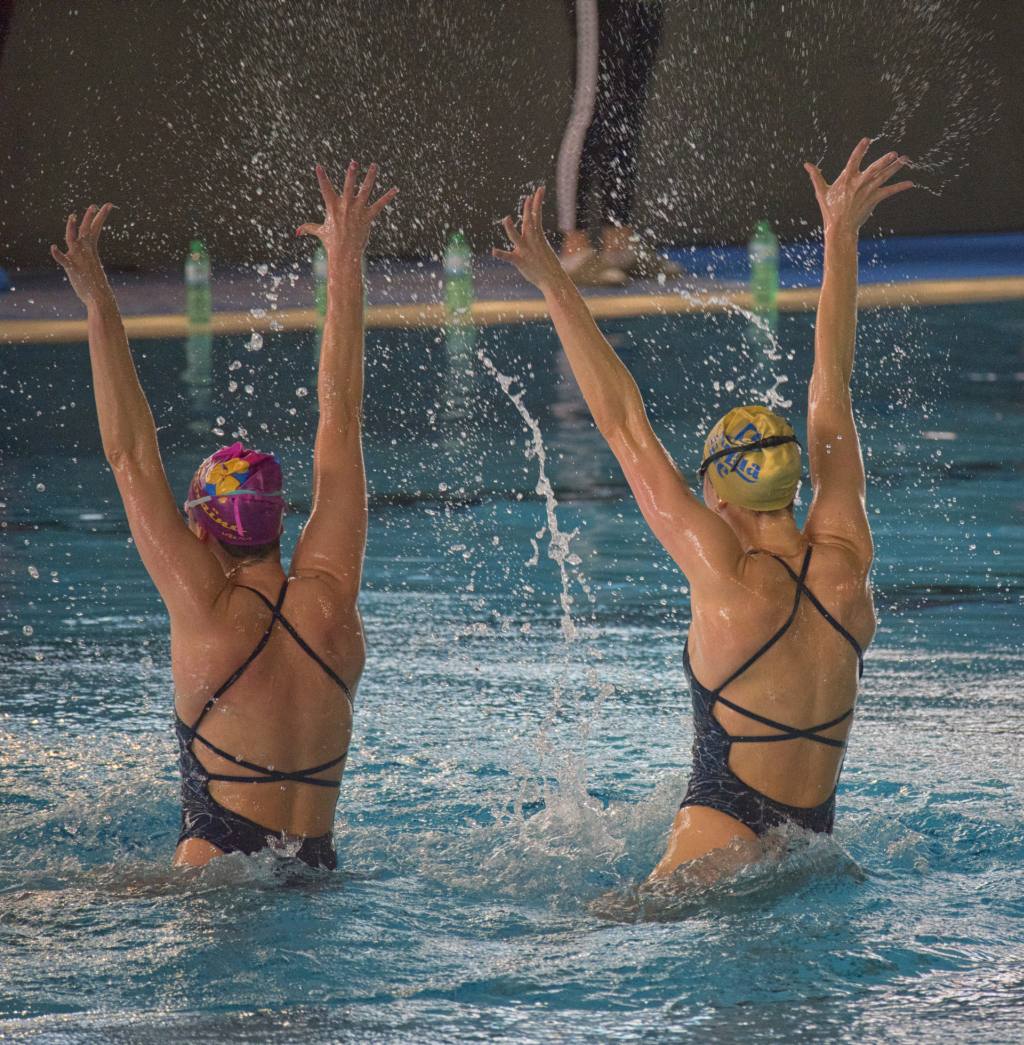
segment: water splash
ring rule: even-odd
[[[535,490],[544,500],[546,523],[532,541],[535,556],[527,564],[539,562],[539,542],[548,533],[547,556],[557,565],[560,581],[560,627],[564,643],[562,675],[553,684],[550,704],[531,745],[538,758],[538,773],[518,767],[518,788],[511,804],[502,800],[492,812],[503,833],[489,861],[493,873],[512,860],[515,867],[521,867],[524,847],[538,859],[549,858],[564,861],[566,852],[598,851],[609,864],[626,855],[622,841],[609,832],[609,821],[602,806],[589,792],[587,754],[592,726],[615,687],[600,680],[595,667],[586,668],[586,686],[567,679],[572,651],[578,649],[579,629],[573,617],[573,582],[589,595],[590,588],[580,570],[581,558],[570,547],[579,530],[564,531],[558,521],[558,503],[547,469],[547,457],[540,426],[524,402],[525,388],[513,389],[516,378],[503,373],[481,348],[476,355],[517,411],[531,434],[525,457],[537,462],[538,476]],[[572,696],[578,729],[576,751],[555,742],[554,731],[561,714],[566,691]],[[543,808],[529,816],[527,808],[538,789]],[[587,688],[597,693],[590,709],[583,709],[582,695]]]
[[[563,531],[560,527],[557,516],[558,503],[546,467],[546,453],[539,424],[526,407],[523,400],[525,388],[513,393],[512,386],[516,379],[501,372],[482,348],[477,353],[478,358],[514,406],[531,433],[531,440],[526,451],[527,459],[536,460],[538,468],[538,478],[535,490],[544,500],[546,517],[546,530],[549,536],[547,555],[558,567],[561,585],[559,600],[561,611],[560,625],[565,642],[571,643],[577,639],[578,630],[572,615],[573,598],[571,594],[572,577],[568,568],[573,567],[576,581],[582,583],[578,568],[581,564],[581,558],[571,551],[571,543],[578,533],[578,529]],[[536,539],[542,539],[544,532],[543,528]]]
[[[775,325],[768,317],[743,307],[727,296],[719,294],[699,293],[683,287],[676,290],[678,296],[701,309],[713,306],[721,308],[726,312],[744,318],[748,324],[748,341],[761,350],[764,360],[770,363],[779,363],[785,358]],[[769,374],[773,383],[762,391],[754,387],[750,391],[772,410],[788,410],[792,405],[792,401],[785,398],[778,389],[783,384],[788,383],[790,377],[773,371]]]

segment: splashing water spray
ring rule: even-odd
[[[538,478],[535,490],[544,500],[549,539],[547,553],[549,558],[556,563],[560,574],[561,590],[559,598],[561,609],[560,627],[566,643],[574,642],[579,634],[571,612],[573,601],[570,591],[572,579],[568,567],[578,567],[582,561],[570,548],[571,542],[578,534],[578,529],[566,532],[560,528],[557,516],[558,503],[551,483],[546,471],[546,454],[539,425],[523,403],[524,388],[514,393],[511,386],[516,379],[500,372],[482,349],[477,352],[478,358],[514,406],[531,433],[531,441],[526,451],[527,460],[537,460]],[[540,530],[538,540],[543,536],[544,530]],[[583,581],[577,569],[577,580]]]
[[[622,855],[624,843],[611,835],[602,806],[588,795],[586,752],[593,722],[615,687],[601,680],[593,666],[586,670],[586,680],[597,692],[590,714],[582,717],[579,732],[579,755],[571,755],[557,748],[550,735],[561,710],[564,681],[555,682],[550,706],[533,744],[541,762],[541,792],[545,810],[527,819],[523,811],[524,793],[530,779],[524,771],[519,793],[514,802],[512,818],[520,828],[510,845],[500,846],[487,862],[497,871],[509,860],[514,868],[522,868],[521,846],[525,843],[538,852],[564,859],[567,853],[601,852],[610,860]],[[557,566],[560,579],[560,628],[564,642],[565,668],[580,633],[572,614],[574,582],[587,594],[591,590],[579,568],[583,560],[571,550],[571,543],[580,530],[562,530],[557,515],[558,502],[547,470],[547,459],[540,426],[524,404],[525,389],[512,390],[517,379],[501,372],[482,348],[476,356],[518,412],[531,435],[525,457],[537,462],[538,476],[535,490],[544,500],[546,523],[534,541],[534,563],[540,560],[537,542],[548,533],[547,555]],[[552,764],[558,787],[552,789],[542,768]],[[575,710],[580,711],[580,700],[577,692]]]

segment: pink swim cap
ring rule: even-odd
[[[221,543],[242,546],[253,546],[273,543],[282,533],[284,506],[281,466],[276,456],[247,449],[239,441],[229,447],[223,447],[202,462],[192,479],[185,508],[190,520],[201,526]]]

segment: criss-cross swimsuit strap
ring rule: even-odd
[[[833,617],[805,584],[814,546],[808,546],[799,575],[780,557],[772,555],[785,569],[796,583],[794,602],[789,615],[777,631],[746,661],[712,692],[714,699],[747,718],[780,731],[770,735],[730,735],[732,742],[764,743],[801,738],[838,748],[844,747],[846,742],[819,735],[846,720],[852,713],[852,707],[834,719],[802,730],[751,711],[722,696],[722,691],[745,672],[777,643],[788,630],[795,619],[802,598],[804,594],[829,624],[850,643],[858,658],[859,674],[863,674],[863,651],[856,639]]]
[[[778,556],[771,555],[778,561],[797,584],[800,592],[804,594],[821,615],[850,645],[856,654],[858,662],[858,677],[863,677],[864,665],[863,650],[856,638],[831,614],[814,593],[804,582],[806,570],[802,576],[798,576],[786,562]],[[808,548],[807,558],[809,561],[811,549]]]
[[[255,593],[271,611],[272,619],[269,628],[273,627],[274,622],[279,622],[308,656],[341,688],[352,707],[353,701],[351,691],[346,683],[301,636],[292,624],[281,614],[281,608],[288,581],[286,580],[276,604],[272,604],[264,594],[256,589],[243,585],[238,586]]]
[[[272,603],[263,593],[254,588],[244,585],[239,586],[256,594],[271,611],[271,617],[263,634],[248,657],[214,693],[206,703],[189,731],[189,748],[195,739],[217,755],[258,775],[248,776],[205,773],[210,780],[240,783],[258,783],[282,781],[294,781],[331,788],[339,786],[336,781],[320,779],[312,776],[343,762],[347,756],[347,750],[340,756],[320,765],[289,772],[274,770],[250,762],[223,750],[198,733],[202,721],[219,700],[238,680],[266,647],[276,623],[280,623],[298,644],[342,690],[351,708],[353,703],[351,691],[345,682],[305,641],[281,612],[289,580],[284,579],[276,603]]]

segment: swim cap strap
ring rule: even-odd
[[[283,497],[283,491],[267,491],[243,488],[204,496],[184,502],[184,508],[187,513],[192,508],[204,503],[229,497],[252,496],[267,498]]]
[[[753,451],[793,443],[800,445],[795,435],[777,435],[761,438],[752,442],[739,444],[721,449],[711,454],[702,461],[698,474],[702,482],[708,469],[712,463],[719,459],[735,455],[737,459],[730,470],[735,471],[744,455]]]

